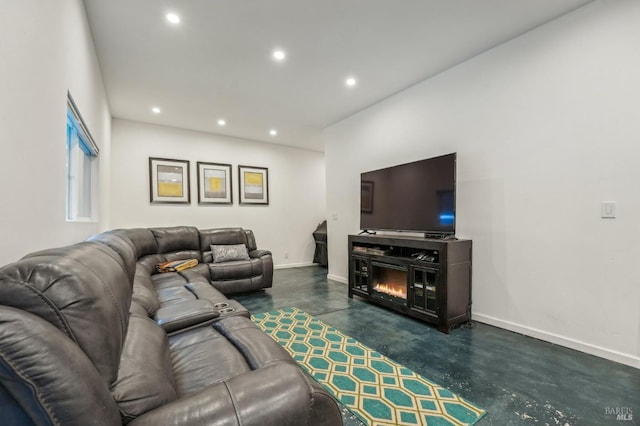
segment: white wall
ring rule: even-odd
[[[110,139],[110,113],[82,1],[78,0],[60,0],[56,1],[26,0],[15,1],[1,0],[0,27],[0,143],[2,150],[0,157],[0,177],[2,181],[2,206],[0,210],[0,232],[4,242],[0,250],[0,265],[18,259],[30,251],[77,242],[98,231],[99,223],[69,223],[65,221],[66,179],[66,124],[67,90],[72,94],[96,142],[103,151],[100,166],[101,183],[100,194],[102,207],[109,203],[104,188],[108,181],[108,155]]]
[[[191,225],[202,229],[237,226],[253,230],[259,248],[271,250],[277,267],[311,264],[315,245],[311,234],[318,224],[325,219],[325,188],[324,153],[198,132],[114,119],[112,126],[112,181],[111,228]],[[148,157],[189,160],[191,171],[191,205],[166,205],[150,204]],[[197,205],[196,161],[232,164],[233,205]],[[237,165],[267,167],[269,176],[269,205],[239,205]]]
[[[638,194],[640,149],[640,54],[640,1],[598,1],[429,79],[326,130],[327,215],[337,215],[337,220],[329,220],[329,276],[345,282],[347,275],[347,234],[359,231],[359,172],[458,151],[457,235],[474,240],[473,311],[474,319],[640,367],[640,198]],[[600,219],[600,202],[617,201],[617,219]]]

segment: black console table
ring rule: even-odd
[[[350,235],[348,239],[349,249],[349,298],[355,295],[411,316],[437,325],[440,331],[448,333],[451,327],[470,320],[471,310],[471,288],[472,240],[444,240],[402,236]]]

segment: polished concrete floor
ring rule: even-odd
[[[439,332],[435,327],[355,298],[348,299],[346,285],[327,279],[325,268],[312,266],[301,268],[275,270],[273,288],[257,293],[234,297],[252,312],[256,313],[293,306],[305,311],[359,341],[487,410],[487,414],[477,425],[640,425],[640,370],[480,323],[475,323],[454,329],[448,335]],[[631,415],[632,420],[616,419],[616,410]],[[345,417],[345,424],[358,424],[357,419]]]

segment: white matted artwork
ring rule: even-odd
[[[229,164],[197,162],[198,174],[198,204],[232,204],[232,187],[231,170],[232,166]]]
[[[185,160],[181,160],[158,158],[150,158],[149,159],[150,187],[150,199],[151,203],[165,203],[190,204],[189,167],[189,161]]]
[[[263,167],[243,166],[238,166],[239,174],[239,184],[240,204],[260,204],[265,205],[269,203],[268,196],[268,169]]]

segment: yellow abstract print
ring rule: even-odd
[[[158,196],[163,197],[183,197],[183,181],[182,183],[183,176],[181,167],[158,165],[157,170]]]
[[[260,199],[264,197],[263,174],[261,173],[252,172],[244,171],[244,194],[245,198],[250,199]]]
[[[204,169],[204,194],[206,198],[223,198],[227,197],[227,190],[226,175],[224,170],[214,169]]]

